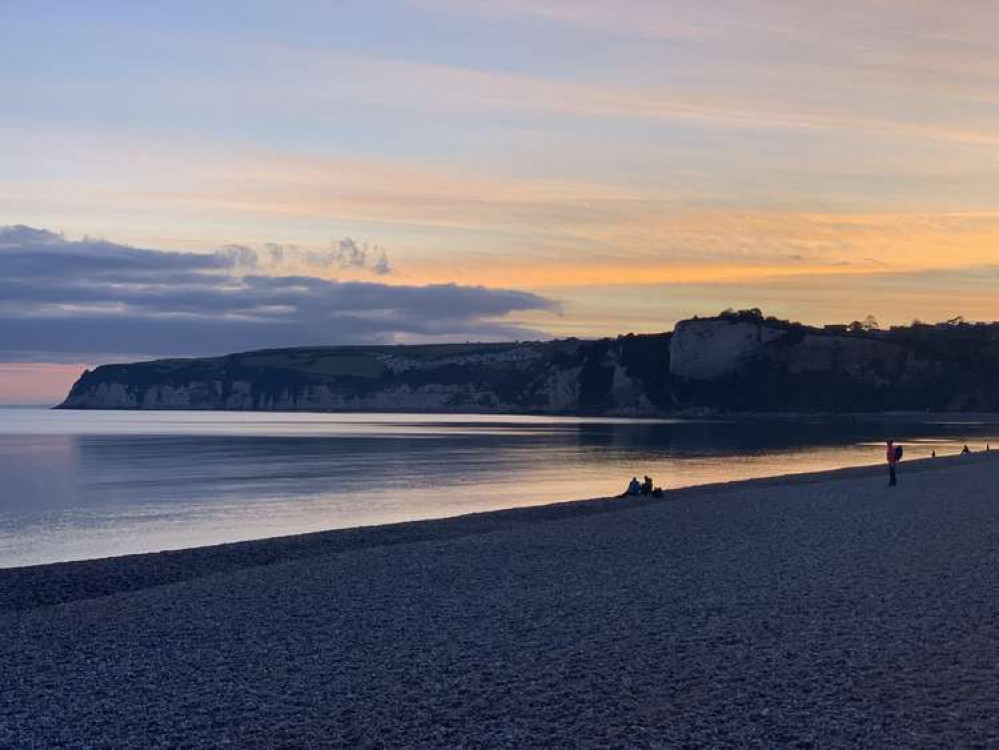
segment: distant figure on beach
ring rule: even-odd
[[[652,491],[652,496],[657,499],[660,499],[664,497],[664,493],[661,487],[655,487]]]
[[[633,476],[629,483],[626,491],[623,496],[638,496],[641,492],[641,484],[636,477]]]
[[[897,467],[902,457],[903,450],[901,445],[896,446],[892,440],[888,440],[886,456],[889,469],[889,487],[893,487],[897,485]]]
[[[936,452],[934,448],[931,453],[931,458],[936,458]]]
[[[961,452],[962,455],[970,454],[971,452],[969,446],[965,443]]]
[[[643,480],[641,487],[641,494],[644,496],[652,494],[653,488],[653,482],[652,478],[646,475]]]

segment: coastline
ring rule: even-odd
[[[61,403],[45,405],[28,405],[23,408],[39,408],[52,411],[85,412],[186,412],[199,413],[214,412],[230,414],[317,414],[386,416],[395,414],[409,416],[460,416],[489,418],[504,417],[557,418],[588,420],[606,419],[653,422],[675,420],[707,421],[724,420],[748,420],[843,419],[847,420],[884,419],[971,419],[999,423],[999,412],[981,411],[942,411],[906,410],[868,411],[735,411],[712,407],[689,407],[668,411],[602,410],[598,411],[582,410],[554,411],[517,409],[482,411],[469,411],[461,407],[452,409],[416,408],[410,410],[397,408],[337,409],[244,409],[173,407],[103,407],[65,406]],[[18,404],[11,408],[21,408]]]
[[[437,518],[336,529],[126,555],[0,568],[0,614],[139,590],[248,568],[377,547],[449,540],[468,536],[511,530],[523,525],[569,519],[700,498],[723,500],[729,493],[879,476],[885,472],[882,464],[695,485],[665,490],[663,498],[635,497],[601,497],[564,500],[535,506],[516,507]],[[905,461],[904,472],[909,475],[991,458],[994,454],[953,455]]]
[[[288,746],[787,746],[812,747],[988,745],[998,741],[999,587],[999,507],[993,502],[999,464],[995,453],[909,461],[895,491],[887,488],[881,465],[673,490],[660,499],[596,499],[427,521],[326,532],[169,552],[0,570],[0,656],[6,675],[0,697],[0,746],[21,747],[69,745],[257,747]]]
[[[964,443],[999,445],[998,423],[938,417],[939,425],[927,422],[805,419],[645,420],[463,416],[452,417],[188,412],[71,412],[11,410],[0,415],[0,476],[27,493],[11,493],[0,538],[0,568],[153,552],[319,531],[432,518],[620,493],[627,477],[651,471],[665,488],[875,463],[881,454],[873,448],[878,438],[892,436],[907,442],[907,461],[930,454],[931,447],[943,456]],[[372,461],[392,468],[382,488],[368,487],[365,467]],[[439,477],[439,448],[447,452],[448,471]],[[166,446],[181,472],[158,451]],[[590,455],[597,444],[611,449]],[[293,443],[303,437],[322,439]],[[402,443],[386,439],[407,436]]]

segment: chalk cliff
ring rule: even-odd
[[[851,329],[841,326],[820,329],[759,316],[734,314],[705,320],[682,321],[676,327],[670,341],[670,393],[676,406],[698,406],[727,411],[810,411],[863,412],[888,410],[987,411],[999,410],[999,325],[918,325],[886,331]]]
[[[821,329],[764,317],[755,310],[679,322],[671,333],[589,341],[570,340],[498,344],[322,347],[258,351],[213,358],[161,360],[124,365],[104,365],[80,377],[61,407],[83,409],[204,409],[307,411],[374,411],[658,415],[689,409],[742,412],[757,411],[999,410],[999,324],[915,326],[878,331],[834,327]]]
[[[123,365],[104,365],[84,374],[73,387],[61,408],[324,411],[496,412],[651,414],[669,408],[669,399],[662,386],[668,380],[666,335],[587,342],[573,340],[503,344],[467,344],[419,346],[321,347],[251,352],[214,358],[161,360]]]
[[[676,325],[670,343],[670,372],[673,377],[694,380],[704,380],[735,374],[758,354],[765,345],[786,335],[786,331],[776,329],[754,321],[706,319],[694,319],[680,322]]]

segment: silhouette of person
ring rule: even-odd
[[[888,440],[886,455],[889,471],[889,487],[895,487],[897,484],[897,466],[901,456],[901,446],[895,446],[892,440]]]

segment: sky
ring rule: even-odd
[[[669,330],[677,319],[748,306],[809,323],[842,322],[874,315],[884,324],[952,318],[999,319],[999,60],[994,51],[994,5],[974,0],[841,0],[836,3],[776,0],[488,0],[71,2],[4,0],[0,42],[0,403],[53,403],[86,365],[142,358],[207,354],[281,345],[597,336]]]

